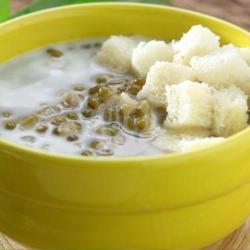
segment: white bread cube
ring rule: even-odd
[[[196,26],[192,26],[190,30],[182,36],[182,38],[174,44],[174,48],[175,52],[174,61],[175,62],[183,64],[189,64],[191,57],[196,56],[200,56],[205,55],[213,51],[218,49],[220,45],[219,42],[219,37],[215,35],[212,31],[207,28],[200,25],[194,25]]]
[[[180,143],[181,138],[178,134],[170,133],[166,131],[160,133],[159,134],[152,143],[155,147],[165,152],[179,152],[180,150],[179,141]]]
[[[250,48],[238,48],[239,50],[239,52],[243,59],[246,61],[249,66],[250,66]]]
[[[100,51],[97,54],[97,61],[101,64],[108,67],[123,73],[127,73],[130,72],[132,68],[131,61],[133,49],[137,46],[138,42],[138,40],[132,37],[120,36],[112,36],[104,42],[102,46]]]
[[[213,88],[209,87],[207,84],[203,83],[189,81],[185,81],[179,84],[166,87],[167,109],[168,114],[164,125],[167,128],[174,128],[178,129],[189,128],[204,128],[208,129],[212,127],[213,117]]]
[[[138,103],[136,100],[131,98],[127,93],[123,92],[120,94],[120,97],[121,103],[126,104],[130,106],[136,106]]]
[[[160,61],[172,61],[173,56],[173,52],[170,46],[163,41],[159,41],[154,40],[147,42],[140,42],[137,47],[133,50],[132,59],[132,65],[134,69],[134,70],[138,75],[145,78],[150,68],[155,62]]]
[[[215,92],[214,101],[214,124],[213,126],[214,134],[220,136],[229,136],[247,127],[248,115],[247,113],[248,109],[247,99],[248,99],[247,95],[240,89],[234,86],[227,87],[229,88],[221,90]]]
[[[165,88],[167,84],[168,85],[177,84],[186,80],[195,80],[195,74],[193,70],[189,67],[182,65],[174,63],[164,62],[156,62],[150,69],[147,76],[145,85],[144,85],[142,90],[136,95],[141,99],[147,99],[153,105],[157,107],[166,106]]]
[[[227,44],[229,45],[225,45],[221,47],[220,48],[220,49],[215,52],[218,52],[219,53],[224,50],[225,51],[233,51],[239,54],[246,63],[250,66],[250,48],[241,47],[237,47],[232,44]]]
[[[160,133],[153,142],[153,145],[157,148],[163,151],[168,152],[184,152],[192,150],[198,148],[203,147],[217,143],[221,142],[225,140],[225,138],[221,137],[199,137],[191,136],[184,134],[178,134],[165,131]]]
[[[246,62],[241,56],[237,50],[229,46],[224,47],[211,54],[201,57],[193,57],[191,60],[191,66],[195,71],[199,80],[207,83],[213,86],[218,89],[232,85],[236,85],[242,89],[248,94],[250,94],[250,68]]]

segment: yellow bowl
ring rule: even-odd
[[[250,212],[250,163],[249,159],[250,145],[250,130],[246,129],[222,143],[187,153],[165,155],[157,157],[109,158],[84,158],[50,154],[13,144],[0,138],[0,230],[16,240],[35,248],[56,248],[152,249],[200,248],[220,239],[240,225]],[[233,43],[239,46],[250,46],[250,34],[236,26],[208,16],[178,9],[151,5],[129,4],[111,4],[86,4],[48,10],[23,17],[0,25],[0,61],[2,62],[14,56],[40,46],[61,41],[116,34],[135,34],[167,40],[180,37],[182,33],[195,24],[203,24],[221,36],[224,43]]]

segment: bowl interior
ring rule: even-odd
[[[62,41],[82,39],[86,38],[108,36],[112,34],[125,34],[123,35],[135,34],[158,39],[164,39],[168,40],[177,39],[194,24],[201,24],[208,27],[222,38],[222,43],[233,43],[239,46],[245,46],[249,45],[249,34],[245,31],[230,24],[217,19],[196,13],[173,8],[169,8],[153,5],[129,4],[111,4],[87,4],[70,6],[70,7],[57,8],[32,14],[28,16],[19,18],[1,25],[0,42],[1,53],[0,56],[0,62],[4,61],[14,56],[29,50],[49,44]]]
[[[134,34],[156,39],[161,39],[168,40],[177,39],[193,25],[197,24],[201,24],[208,27],[221,37],[221,43],[232,43],[238,46],[250,46],[250,34],[246,31],[236,26],[213,17],[193,12],[170,7],[155,5],[124,3],[117,4],[109,3],[102,4],[83,4],[51,9],[34,13],[26,16],[15,19],[0,25],[0,63],[20,54],[24,53],[30,50],[54,43],[96,37],[103,37],[116,34],[130,35]],[[25,147],[17,145],[0,138],[0,144],[9,146],[11,150],[14,150],[22,153],[25,152],[30,154],[39,152],[41,156],[48,156],[43,151],[31,150]],[[249,128],[231,137],[226,143],[219,143],[224,145],[231,141],[231,145],[240,138],[244,140],[245,133],[249,133]],[[70,159],[77,159],[77,157],[49,154],[57,157],[59,156]],[[169,154],[163,157],[171,158],[178,154]],[[133,156],[122,160],[131,160],[135,159]],[[190,155],[196,154],[196,150],[187,154]],[[211,147],[207,147],[212,150],[221,145]],[[198,149],[198,151],[205,151],[205,149]],[[186,155],[185,152],[177,155]],[[143,157],[135,157],[139,160]]]

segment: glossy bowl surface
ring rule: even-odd
[[[0,138],[0,230],[16,240],[35,248],[47,248],[140,249],[182,249],[203,247],[223,237],[240,225],[250,212],[250,152],[250,130],[246,129],[215,146],[211,146],[186,153],[165,155],[157,157],[108,158],[90,158],[66,156],[34,150],[13,144]],[[52,9],[25,16],[0,25],[0,63],[35,48],[57,42],[120,34],[134,34],[166,40],[177,39],[194,24],[201,24],[207,26],[222,37],[222,43],[233,43],[239,46],[250,46],[250,34],[234,25],[205,15],[173,8],[153,5],[108,3],[110,4],[86,4]]]

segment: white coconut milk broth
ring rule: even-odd
[[[46,47],[15,58],[1,65],[0,66],[0,113],[8,112],[11,116],[7,118],[0,114],[0,136],[13,142],[34,148],[66,154],[81,154],[82,150],[86,150],[88,142],[92,139],[102,139],[113,152],[112,156],[153,155],[163,153],[152,146],[151,142],[155,135],[154,127],[151,130],[151,135],[146,138],[139,138],[121,131],[118,136],[111,138],[95,134],[93,128],[105,123],[102,117],[99,116],[87,119],[79,115],[79,119],[83,127],[78,141],[70,142],[62,137],[51,134],[53,127],[49,127],[47,133],[39,134],[33,129],[24,130],[17,128],[13,130],[7,130],[4,126],[4,121],[19,119],[41,110],[43,107],[56,105],[60,100],[60,92],[69,91],[75,84],[83,84],[87,90],[95,85],[94,79],[97,75],[111,73],[119,78],[125,77],[98,65],[95,61],[95,55],[99,48],[98,44],[103,41],[100,39],[96,40],[89,40],[82,42],[74,42],[49,46],[61,51],[64,55],[56,59],[50,56],[46,53]],[[73,110],[80,114],[82,107],[80,106]]]

